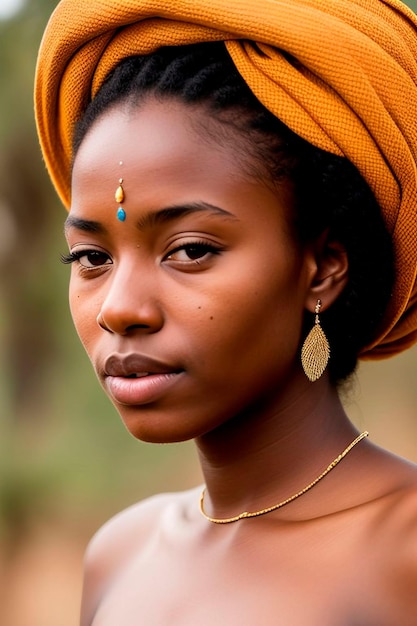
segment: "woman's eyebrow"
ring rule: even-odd
[[[181,218],[194,213],[207,213],[235,221],[239,219],[233,214],[219,207],[203,202],[190,203],[166,207],[157,211],[150,211],[144,214],[136,223],[138,230],[144,230],[171,221]],[[70,214],[66,219],[64,228],[66,232],[71,229],[74,229],[89,233],[104,234],[107,232],[105,227],[100,222],[77,217]]]
[[[237,217],[231,213],[217,206],[204,202],[195,202],[191,203],[170,206],[157,211],[151,211],[146,213],[138,220],[137,225],[140,230],[155,226],[187,216],[194,213],[210,213],[230,220],[238,221]]]
[[[69,215],[66,220],[64,224],[64,232],[68,232],[70,229],[74,229],[90,233],[104,233],[105,229],[102,224],[96,221],[88,220]]]

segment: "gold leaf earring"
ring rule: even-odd
[[[320,324],[319,314],[322,303],[318,299],[315,309],[315,324],[307,336],[302,347],[301,354],[301,361],[303,369],[308,379],[313,382],[319,379],[325,370],[330,356],[330,349],[328,341],[324,332]]]

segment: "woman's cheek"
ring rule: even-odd
[[[86,302],[86,300],[81,293],[74,289],[75,290],[70,289],[70,295],[69,300],[70,306],[70,310],[75,328],[83,345],[88,352],[88,346],[90,345],[94,332],[94,327],[97,325],[92,312]]]

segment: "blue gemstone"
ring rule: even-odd
[[[117,219],[120,221],[124,222],[126,219],[126,214],[123,208],[121,207],[120,206],[117,212]]]

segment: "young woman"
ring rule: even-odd
[[[417,124],[417,22],[412,12],[396,0],[259,0],[251,2],[126,0],[61,1],[50,21],[39,55],[36,88],[37,121],[44,157],[57,190],[69,212],[65,227],[70,251],[63,261],[71,264],[70,301],[74,322],[100,381],[132,435],[147,442],[196,441],[206,486],[186,493],[159,495],[118,515],[95,536],[88,551],[81,623],[85,626],[179,625],[406,626],[417,625],[417,467],[378,448],[348,421],[337,392],[355,368],[358,357],[375,358],[395,354],[413,344],[417,336],[416,277],[417,243]]]

